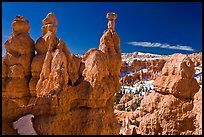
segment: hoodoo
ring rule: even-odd
[[[33,41],[27,38],[29,33],[24,34],[29,27],[19,26],[20,34],[26,35],[26,40],[22,41],[16,40],[22,47],[26,44],[24,49],[28,48],[30,52],[22,53],[14,52],[14,55],[23,54],[19,57],[23,59],[29,59],[29,61],[15,67],[9,65],[17,58],[7,59],[9,57],[2,58],[3,62],[3,69],[2,78],[4,79],[10,76],[15,76],[21,74],[20,77],[25,75],[27,89],[21,88],[23,94],[25,91],[27,96],[22,95],[21,98],[27,97],[27,103],[23,105],[13,100],[14,96],[17,92],[6,90],[8,86],[6,80],[2,82],[3,93],[11,92],[11,95],[6,96],[7,94],[2,98],[3,116],[3,134],[7,134],[28,133],[22,131],[18,132],[11,126],[13,122],[28,114],[33,115],[33,127],[37,134],[49,135],[62,134],[76,135],[83,134],[119,134],[119,126],[116,118],[114,114],[113,103],[114,105],[114,94],[120,90],[120,85],[119,80],[121,60],[120,44],[120,40],[114,29],[115,20],[117,16],[115,13],[108,13],[107,18],[110,20],[108,30],[106,30],[101,38],[99,49],[91,49],[81,58],[77,57],[71,53],[63,40],[57,37],[56,34],[58,22],[56,17],[53,13],[49,13],[43,21],[42,36],[37,40],[35,46]],[[18,48],[14,46],[7,50],[6,56],[13,51],[22,49],[18,44]],[[17,91],[18,87],[13,87],[14,91]],[[34,50],[38,53],[34,57]],[[7,41],[5,44],[6,48],[8,47]],[[14,44],[15,40],[10,40]],[[11,71],[11,74],[7,70]],[[18,82],[24,82],[23,80]]]
[[[8,127],[15,116],[16,115],[15,110],[26,106],[28,102],[30,97],[29,86],[29,82],[31,75],[31,62],[34,56],[34,48],[35,44],[29,34],[30,30],[29,21],[27,20],[22,16],[16,16],[13,21],[12,24],[12,33],[8,39],[5,43],[6,53],[6,55],[2,57],[2,131],[3,133],[8,132],[12,133],[13,130],[9,130],[10,128]],[[19,106],[17,107],[19,108],[15,108],[15,105]]]

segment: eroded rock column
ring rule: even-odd
[[[2,133],[5,134],[15,134],[15,131],[12,129],[11,124],[12,120],[14,120],[21,112],[22,108],[26,106],[30,97],[29,88],[29,81],[31,76],[30,72],[31,66],[31,62],[34,55],[34,48],[35,44],[29,34],[30,30],[29,21],[27,20],[22,16],[16,16],[13,21],[12,24],[12,33],[8,39],[5,43],[6,53],[6,55],[2,57]]]
[[[36,87],[37,83],[40,78],[40,74],[42,70],[43,63],[45,59],[46,54],[48,50],[50,41],[54,44],[56,45],[58,39],[56,37],[57,26],[58,22],[54,14],[51,13],[47,15],[47,17],[41,22],[45,25],[41,27],[42,32],[42,36],[36,41],[35,49],[37,53],[37,54],[34,58],[31,65],[31,69],[32,77],[30,81],[29,86],[31,93],[32,96],[35,97],[37,96],[36,91]],[[50,73],[49,71],[48,73]]]
[[[17,100],[21,102],[21,105],[26,105],[26,100],[22,99],[29,96],[29,89],[28,85],[30,78],[30,71],[31,61],[34,55],[34,42],[30,36],[29,34],[30,30],[29,21],[27,20],[22,16],[16,16],[13,21],[12,24],[12,33],[11,35],[5,43],[6,53],[6,54],[2,59],[2,66],[3,70],[2,77],[2,89],[3,95],[7,96],[9,98]]]
[[[107,13],[106,18],[109,20],[108,25],[108,29],[104,31],[104,33],[100,40],[99,49],[100,50],[104,53],[105,53],[108,58],[109,73],[112,75],[119,75],[120,73],[120,69],[122,62],[120,47],[120,39],[116,32],[115,31],[115,21],[117,17],[117,14],[115,13],[109,12],[111,13]]]
[[[35,48],[37,52],[37,54],[33,60],[32,63],[31,70],[32,74],[32,78],[29,84],[30,84],[30,88],[32,96],[36,97],[37,95],[41,96],[47,94],[49,95],[51,88],[53,93],[54,91],[54,85],[59,92],[61,85],[59,85],[60,81],[65,81],[65,83],[68,83],[67,62],[71,57],[71,55],[65,43],[60,39],[56,36],[56,34],[58,22],[54,14],[50,12],[42,22],[43,23],[42,30],[42,37],[41,37],[37,40]],[[57,74],[60,72],[55,69],[61,69],[62,66],[64,75]],[[53,58],[57,58],[58,59],[53,62],[52,63]],[[56,82],[58,83],[53,83]]]

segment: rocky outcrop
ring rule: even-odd
[[[125,61],[122,61],[120,72],[122,73],[126,73],[124,72],[135,70],[131,67],[133,66],[127,65],[129,64]]]
[[[123,121],[123,126],[121,127],[123,127],[121,131],[120,132],[121,135],[137,135],[136,127],[134,125],[130,125],[129,119],[127,116]]]
[[[199,86],[197,82],[193,77],[195,72],[193,63],[187,55],[174,54],[166,63],[162,70],[162,74],[155,80],[154,84],[155,88],[155,92],[151,93],[142,100],[140,108],[140,114],[141,120],[140,118],[139,132],[142,134],[149,134],[156,135],[163,134],[161,135],[171,134],[175,135],[184,134],[194,134],[196,128],[194,123],[195,117],[195,113],[193,110],[194,105],[193,98],[195,94],[199,90]]]
[[[21,16],[16,16],[13,21],[12,24],[12,33],[6,42],[5,41],[6,54],[2,59],[2,93],[3,97],[6,97],[14,99],[22,105],[26,105],[26,100],[22,99],[29,96],[29,89],[28,85],[30,78],[30,69],[31,61],[34,55],[34,42],[31,38],[29,34],[30,29],[29,22],[28,20]]]
[[[188,56],[180,54],[174,54],[171,59],[168,60],[166,64],[162,70],[162,74],[155,80],[154,85],[155,91],[157,91],[161,93],[169,94],[169,93],[180,98],[183,98],[192,99],[194,95],[199,89],[200,88],[197,82],[194,78],[195,71],[194,67],[195,67],[193,62],[192,61]],[[185,86],[188,85],[190,86]]]
[[[129,101],[133,99],[134,95],[129,93],[125,94],[121,97],[120,102],[122,104],[124,104]]]
[[[101,39],[99,49],[91,49],[81,58],[79,58],[70,53],[65,43],[56,36],[57,26],[57,19],[53,13],[49,13],[45,19],[43,20],[42,35],[37,41],[35,47],[37,54],[33,59],[31,65],[31,71],[32,77],[29,84],[31,98],[28,99],[28,104],[25,106],[20,106],[10,98],[3,99],[3,117],[4,119],[3,134],[17,134],[17,132],[11,128],[11,123],[17,120],[21,117],[27,114],[31,114],[36,117],[33,121],[33,126],[37,134],[45,134],[49,135],[54,134],[119,134],[119,126],[115,117],[113,108],[114,100],[114,94],[120,90],[120,86],[119,79],[121,59],[120,46],[120,40],[117,34],[114,30],[114,22],[117,17],[115,13],[111,13],[107,14],[107,18],[110,20],[108,30],[105,31]],[[3,72],[2,77],[6,75]],[[4,71],[6,70],[3,66]]]
[[[117,17],[117,14],[113,13],[108,13],[106,17],[109,20],[108,25],[108,29],[104,31],[104,33],[100,40],[99,50],[101,50],[107,56],[108,60],[108,66],[110,75],[118,75],[120,73],[120,69],[122,62],[120,47],[120,40],[116,32],[115,31],[115,21]]]
[[[34,58],[31,65],[31,69],[32,77],[30,81],[29,86],[31,93],[32,96],[35,97],[37,96],[36,91],[36,87],[37,83],[40,78],[40,74],[42,70],[43,63],[45,59],[49,46],[51,51],[53,47],[53,45],[56,45],[58,41],[58,39],[56,35],[57,25],[58,22],[54,14],[51,13],[47,15],[47,17],[41,22],[45,25],[40,29],[42,29],[42,33],[43,35],[37,41],[35,45],[35,49],[37,53],[37,54]],[[49,51],[48,55],[50,53]],[[49,71],[48,72],[49,74]]]
[[[163,67],[166,62],[167,58],[165,59],[162,58],[160,59],[144,60],[134,59],[131,64],[130,62],[129,65],[124,60],[122,63],[121,70],[120,68],[120,73],[121,81],[123,81],[123,84],[126,85],[132,85],[138,82],[138,81],[145,80],[155,80],[157,76],[159,76],[160,73]],[[128,72],[130,72],[131,73],[127,75]]]
[[[30,97],[29,88],[29,81],[31,76],[30,72],[31,62],[34,55],[34,42],[30,36],[29,33],[30,30],[29,21],[24,18],[25,17],[20,16],[16,16],[13,21],[12,24],[12,33],[8,39],[5,43],[6,53],[6,55],[2,57],[2,133],[7,132],[11,134],[15,132],[12,128],[11,124],[7,124],[12,122],[12,116],[6,112],[11,111],[14,116],[16,111],[12,109],[16,108],[11,104],[15,103],[18,107],[17,109],[19,109],[26,106]]]
[[[200,90],[195,94],[193,104],[193,111],[195,115],[194,123],[195,127],[195,131],[192,133],[195,135],[202,135],[202,88],[200,88]]]
[[[145,60],[140,60],[136,59],[132,61],[129,65],[124,61],[122,62],[121,73],[124,73],[126,71],[130,71],[137,72],[142,69],[148,69],[150,71],[155,72],[153,73],[159,72],[161,71],[164,65],[168,59],[161,59],[163,58],[159,59]]]
[[[189,55],[189,56],[194,63],[194,64],[196,67],[202,64],[202,52],[196,52],[198,53],[193,53]]]

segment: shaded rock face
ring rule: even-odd
[[[198,92],[199,88],[197,81],[193,77],[194,73],[195,73],[194,69],[194,65],[190,59],[185,55],[178,54],[174,54],[167,62],[162,70],[162,75],[157,78],[154,83],[155,89],[156,92],[151,93],[142,100],[140,108],[140,114],[141,120],[140,118],[139,132],[142,134],[147,134],[158,135],[160,134],[165,135],[169,134],[173,135],[186,134],[200,134],[201,130],[200,131],[201,126],[200,124],[201,110],[200,112],[201,98],[196,97],[195,93]]]
[[[3,98],[3,117],[4,119],[3,134],[17,134],[17,132],[11,129],[11,123],[17,120],[24,115],[29,114],[27,113],[34,115],[33,126],[37,134],[85,134],[119,134],[119,126],[113,110],[114,98],[114,94],[120,90],[119,78],[119,74],[121,58],[119,37],[116,34],[112,27],[107,30],[114,34],[114,38],[111,34],[103,34],[102,38],[106,38],[102,41],[107,45],[102,49],[91,49],[85,54],[83,58],[79,58],[70,53],[65,43],[60,39],[56,35],[58,21],[53,13],[49,13],[45,19],[43,20],[42,35],[36,42],[35,47],[37,53],[30,64],[32,77],[29,83],[30,94],[31,98],[29,99],[28,105],[21,107],[14,101],[9,98]],[[107,52],[110,46],[113,46],[112,49],[115,53]],[[111,62],[120,62],[116,64],[109,65]],[[112,42],[107,42],[110,38]],[[2,70],[6,70],[5,65]],[[4,72],[1,77],[5,76]]]

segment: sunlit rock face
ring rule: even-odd
[[[162,74],[156,79],[154,83],[155,91],[162,93],[168,94],[169,93],[181,98],[192,99],[194,95],[199,89],[200,88],[196,80],[195,78],[194,80],[195,68],[194,64],[192,61],[187,55],[178,54],[174,54],[166,63],[162,70]]]
[[[195,115],[194,126],[195,124],[195,131],[192,133],[195,135],[202,135],[202,88],[200,88],[200,90],[195,94],[193,104],[193,112]]]
[[[37,53],[32,60],[27,64],[23,64],[29,66],[27,71],[31,73],[28,81],[24,82],[22,79],[18,85],[27,85],[27,89],[22,89],[23,92],[28,92],[27,103],[23,106],[19,104],[16,100],[13,100],[12,96],[4,96],[2,103],[2,110],[3,126],[2,128],[3,134],[21,134],[25,130],[16,131],[9,125],[27,114],[31,114],[35,117],[33,120],[33,127],[37,134],[50,135],[61,134],[79,135],[90,134],[119,134],[119,126],[115,117],[113,108],[114,98],[114,94],[120,90],[119,78],[121,61],[120,42],[119,38],[113,27],[114,23],[112,18],[108,28],[102,36],[101,38],[100,45],[105,44],[103,48],[100,46],[99,49],[91,49],[81,58],[72,55],[64,41],[56,36],[58,22],[54,13],[49,13],[43,21],[42,36],[37,40],[35,46],[33,41],[32,44],[33,51],[29,55],[33,57],[34,48]],[[20,76],[25,73],[22,67],[12,68],[14,73],[7,75],[7,63],[11,63],[14,59],[7,61],[3,57],[3,69],[2,78],[5,78],[11,75]],[[24,28],[19,30],[24,31]],[[7,86],[4,81],[3,84]]]
[[[120,73],[120,69],[122,62],[120,47],[120,39],[116,32],[115,31],[115,21],[117,17],[117,14],[113,13],[108,13],[107,16],[108,21],[109,19],[108,25],[108,29],[104,31],[104,33],[100,40],[99,49],[100,50],[107,56],[108,60],[108,66],[110,75],[114,75],[118,76]]]
[[[7,54],[2,57],[2,133],[7,132],[11,134],[15,133],[13,132],[15,131],[8,127],[11,125],[9,124],[12,120],[11,117],[16,114],[14,108],[15,108],[12,104],[12,102],[15,102],[19,109],[26,106],[30,97],[29,88],[29,82],[31,75],[31,62],[34,56],[34,51],[35,53],[34,46],[35,44],[31,37],[30,38],[29,32],[30,30],[29,21],[27,20],[22,16],[16,16],[13,21],[12,24],[12,33],[8,39],[4,44],[6,49],[6,53]],[[8,113],[9,111],[13,113]]]
[[[30,36],[29,33],[30,30],[29,21],[27,20],[22,16],[16,16],[13,21],[12,24],[12,33],[8,39],[4,44],[6,49],[6,55],[2,57],[2,93],[3,97],[6,97],[11,98],[18,102],[21,106],[26,105],[26,101],[27,102],[24,98],[29,96],[29,82],[31,74],[31,67],[30,69],[31,62],[34,56],[34,42]]]
[[[174,54],[165,64],[162,70],[162,74],[154,81],[155,92],[151,93],[142,100],[140,108],[140,114],[141,118],[139,128],[139,132],[142,134],[147,134],[156,135],[160,134],[165,135],[196,134],[201,134],[200,117],[200,112],[201,113],[199,105],[201,105],[201,99],[196,96],[200,87],[194,77],[195,70],[194,69],[194,65],[190,58],[186,55],[178,54]]]

